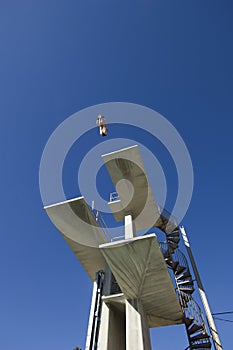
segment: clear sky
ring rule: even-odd
[[[0,54],[1,180],[2,209],[1,214],[0,274],[1,278],[0,301],[0,349],[35,350],[71,350],[76,346],[84,347],[92,285],[80,264],[44,212],[40,196],[38,176],[41,154],[50,135],[59,124],[72,114],[83,108],[103,102],[122,101],[144,105],[161,113],[176,127],[186,143],[192,158],[195,178],[193,198],[188,212],[183,222],[187,229],[194,253],[213,312],[233,310],[232,253],[233,242],[231,225],[232,205],[232,167],[233,57],[233,3],[229,0],[218,1],[214,0],[143,0],[126,1],[54,0],[0,0]],[[181,350],[188,346],[184,326],[151,330],[153,349],[168,350]],[[72,197],[80,195],[76,181],[77,163],[73,166],[72,157],[68,155],[64,172],[69,180],[66,192]],[[232,349],[232,323],[216,321],[224,349]],[[118,134],[128,136],[132,131],[123,128],[108,134],[110,138]],[[166,152],[159,152],[161,162],[168,177]],[[91,145],[101,142],[97,132],[93,131]],[[169,181],[172,196],[177,182],[175,177]],[[138,135],[140,143],[146,142],[145,135]],[[157,148],[152,145],[151,149],[156,156]]]

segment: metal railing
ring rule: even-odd
[[[92,213],[96,221],[101,229],[107,243],[108,242],[112,242],[125,239],[125,235],[123,234],[122,234],[118,236],[113,235],[111,231],[108,227],[101,212],[96,209],[92,207]]]
[[[169,221],[175,226],[177,226],[177,222],[175,216],[171,214],[171,213],[161,206],[162,205],[157,204],[157,207],[160,215],[167,219]]]
[[[112,202],[120,200],[119,196],[117,192],[113,192],[111,193],[110,194],[110,202]]]
[[[112,240],[111,234],[109,230],[101,213],[97,210],[93,208],[92,209],[92,213],[96,221],[99,225],[102,230],[103,233],[106,241],[109,242]]]
[[[160,248],[164,257],[165,258],[169,258],[171,256],[169,247],[168,243],[164,242],[159,242]]]
[[[184,311],[184,314],[186,318],[193,319],[194,323],[198,325],[203,327],[204,331],[208,332],[207,331],[203,314],[201,309],[197,303],[192,297],[192,296],[181,291],[179,292],[180,298],[180,303]]]
[[[189,267],[188,262],[186,257],[182,251],[178,249],[176,249],[172,254],[172,259],[175,263],[176,261],[180,264],[178,265],[185,267],[188,271],[189,269]]]

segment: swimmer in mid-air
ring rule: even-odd
[[[107,136],[108,132],[108,128],[106,122],[106,120],[100,113],[97,118],[96,123],[99,128],[100,134],[102,136]]]

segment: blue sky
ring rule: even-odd
[[[1,325],[0,348],[6,350],[13,349],[55,350],[72,349],[76,346],[84,347],[91,292],[91,283],[77,260],[49,220],[42,208],[38,177],[41,154],[49,136],[58,125],[72,114],[83,108],[100,103],[115,101],[131,102],[147,106],[161,113],[174,125],[184,139],[191,155],[194,168],[195,182],[192,202],[183,223],[188,230],[193,250],[213,312],[233,310],[232,295],[233,289],[231,263],[232,259],[231,211],[232,207],[232,118],[233,50],[232,46],[233,26],[232,18],[233,6],[231,1],[201,0],[192,1],[170,0],[100,1],[20,0],[1,0],[0,5],[0,73],[1,161],[2,207],[0,261],[1,291],[0,295]],[[152,344],[155,349],[166,350],[180,350],[188,346],[184,327],[172,327],[168,329],[152,330]],[[232,323],[216,321],[224,349],[231,349],[232,337]],[[70,181],[66,190],[70,196],[79,195],[70,155],[67,159],[70,169],[63,169]],[[161,160],[169,176],[166,153],[160,151]],[[170,176],[170,190],[173,196],[176,179]],[[93,143],[101,142],[97,133],[93,132]],[[146,140],[143,135],[137,135],[141,143]],[[123,129],[120,133],[134,133]],[[158,148],[152,147],[155,154]]]

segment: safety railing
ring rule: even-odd
[[[171,255],[170,252],[168,243],[163,242],[159,242],[160,248],[164,257],[165,258],[171,257],[169,256]]]
[[[173,215],[168,211],[160,205],[158,203],[157,208],[158,206],[158,210],[161,216],[163,216],[165,218],[175,226],[177,226],[177,222],[175,216]]]
[[[96,221],[99,225],[102,230],[103,233],[105,238],[106,242],[110,242],[112,239],[111,234],[107,226],[103,217],[99,211],[97,209],[93,208],[92,209],[92,213]]]
[[[189,267],[187,259],[183,253],[178,249],[176,249],[172,254],[172,259],[175,263],[176,261],[180,264],[178,265],[185,267],[187,269],[189,269]]]
[[[112,202],[120,200],[119,196],[117,192],[113,192],[111,193],[110,194],[110,202]]]
[[[192,297],[192,296],[181,291],[179,292],[180,298],[180,303],[184,311],[185,316],[186,318],[193,319],[194,323],[198,325],[203,326],[205,325],[204,317],[201,309],[197,303]]]

